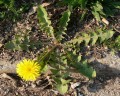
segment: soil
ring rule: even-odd
[[[59,94],[56,90],[50,88],[52,87],[49,83],[49,77],[47,76],[41,75],[36,81],[32,82],[28,82],[24,81],[20,78],[17,76],[15,68],[17,63],[24,58],[36,58],[36,57],[44,48],[49,43],[49,39],[48,41],[47,38],[39,29],[38,21],[36,15],[36,6],[33,6],[27,13],[23,14],[22,19],[16,23],[12,23],[11,21],[6,21],[0,22],[0,96],[120,96],[120,53],[118,52],[119,53],[113,55],[106,51],[99,54],[101,54],[102,55],[95,54],[89,58],[90,60],[91,66],[92,66],[96,69],[97,73],[97,77],[95,79],[91,80],[90,80],[79,73],[72,72],[70,76],[75,78],[75,81],[70,83],[68,92],[64,95]],[[30,52],[22,51],[13,51],[5,49],[5,48],[4,44],[13,39],[16,33],[17,34],[23,34],[27,32],[31,36],[29,40],[34,41],[34,45],[35,44],[39,43],[35,49],[29,48]],[[94,19],[89,18],[89,16],[85,18],[88,18],[83,22],[78,22],[77,18],[73,19],[79,14],[75,14],[71,19],[72,19],[68,27],[68,33],[69,37],[65,37],[67,38],[67,40],[74,37],[75,32],[76,32],[90,28],[97,24],[96,23]],[[62,13],[66,8],[60,8],[53,10],[52,11],[52,6],[54,6],[47,3],[43,3],[44,6],[47,7],[48,12],[51,19],[54,23],[52,24],[55,28],[56,24],[57,21],[60,17]],[[120,29],[119,31],[120,25],[119,27],[120,14],[116,14],[118,15],[114,18],[117,18],[119,23],[115,24],[114,30],[115,29],[117,34],[119,34]],[[41,45],[40,43],[41,42],[45,45]],[[71,26],[72,23],[75,26]],[[104,47],[103,50],[105,50]]]
[[[95,80],[91,83],[87,83],[87,84],[82,86],[79,90],[83,90],[82,91],[84,90],[85,95],[86,94],[85,96],[119,96],[120,94],[120,57],[117,55],[106,54],[106,57],[102,59],[98,59],[94,61],[93,65],[97,72],[97,76]]]

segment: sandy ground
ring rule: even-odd
[[[80,90],[84,90],[84,92],[85,96],[120,96],[120,57],[117,55],[106,54],[106,57],[102,59],[99,59],[94,62],[94,66],[97,71],[97,78],[93,81],[95,82],[90,83],[92,82],[86,84],[85,86],[80,87],[79,91]]]

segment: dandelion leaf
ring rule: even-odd
[[[45,9],[46,8],[44,8],[40,5],[38,8],[37,15],[38,17],[41,30],[46,32],[48,35],[49,36],[53,37],[53,35],[54,31],[52,26],[51,25],[51,21],[50,21],[47,13]]]
[[[63,36],[61,36],[67,32],[65,32],[67,29],[68,23],[70,19],[70,14],[72,13],[68,10],[66,11],[65,11],[60,19],[58,26],[59,26],[58,29],[58,33],[57,31],[56,36],[58,40],[62,40]]]

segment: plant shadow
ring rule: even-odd
[[[119,80],[120,76],[120,70],[115,68],[109,67],[109,65],[103,64],[99,62],[96,60],[92,63],[95,65],[92,65],[96,71],[97,75],[98,76],[94,79],[92,83],[89,83],[87,88],[89,92],[96,92],[100,90],[100,89],[104,89],[105,87],[105,86],[109,84],[109,82],[108,84],[109,80],[113,80],[114,81],[117,77]]]

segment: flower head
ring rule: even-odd
[[[25,59],[18,64],[17,65],[17,69],[16,67],[17,73],[22,79],[23,79],[27,81],[33,81],[37,79],[37,76],[38,78],[40,74],[40,70],[41,68],[39,64],[33,60],[27,59]]]

